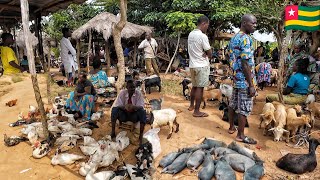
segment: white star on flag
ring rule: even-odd
[[[291,8],[291,10],[289,12],[289,16],[294,16],[295,11]]]

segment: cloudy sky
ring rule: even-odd
[[[276,40],[276,39],[273,33],[268,34],[266,33],[262,33],[262,34],[257,31],[256,30],[253,34],[253,37],[257,40],[263,42],[269,41],[270,42],[275,42]],[[236,33],[240,31],[240,29],[239,28],[235,28],[232,30]]]

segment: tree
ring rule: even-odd
[[[75,4],[71,4],[68,8],[52,14],[50,15],[48,20],[44,20],[44,32],[48,34],[49,37],[56,39],[61,39],[62,37],[61,29],[64,27],[67,27],[71,29],[76,29],[87,22],[91,19],[98,14],[102,12],[103,8],[95,7],[91,4],[85,4],[87,3],[79,5]]]
[[[176,12],[168,13],[165,18],[166,21],[168,25],[168,27],[174,30],[174,35],[177,35],[178,39],[174,54],[172,57],[165,73],[166,75],[169,70],[177,52],[179,45],[181,33],[187,33],[191,31],[196,28],[195,22],[198,20],[196,19],[202,15],[203,14],[199,14],[187,13],[178,11]]]
[[[115,48],[118,59],[118,65],[117,63],[118,73],[118,79],[116,83],[116,88],[118,93],[118,95],[124,84],[125,76],[125,67],[124,59],[123,50],[121,42],[121,32],[125,25],[126,25],[127,19],[127,0],[120,0],[119,4],[120,8],[120,20],[115,26],[112,33],[114,41]]]

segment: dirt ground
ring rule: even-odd
[[[173,134],[171,139],[167,140],[166,138],[169,131],[167,127],[162,127],[159,135],[161,142],[162,153],[156,159],[155,163],[156,167],[161,158],[168,153],[186,147],[200,143],[201,139],[205,137],[213,137],[228,144],[235,139],[235,135],[227,134],[228,124],[221,120],[222,112],[218,111],[218,102],[209,102],[205,110],[210,116],[206,118],[194,118],[187,108],[189,104],[182,96],[173,96],[166,93],[159,93],[154,91],[151,95],[147,95],[149,99],[155,98],[164,97],[163,109],[170,107],[176,110],[181,110],[182,112],[178,114],[178,121],[180,124],[180,132]],[[6,147],[4,143],[0,143],[0,179],[66,179],[70,180],[75,179],[85,179],[78,174],[79,167],[78,163],[68,166],[52,166],[50,162],[55,151],[52,151],[42,159],[36,159],[32,158],[32,149],[28,143],[24,142],[16,146],[12,147]],[[267,137],[262,135],[262,130],[258,128],[259,120],[258,115],[261,111],[264,104],[265,95],[269,93],[274,93],[276,88],[267,88],[267,90],[260,92],[258,97],[252,114],[249,118],[250,128],[245,130],[245,133],[259,141],[257,145],[261,147],[260,151],[256,146],[251,145],[251,149],[255,151],[265,162],[265,175],[263,179],[320,179],[319,166],[311,173],[307,173],[300,176],[285,172],[279,169],[275,166],[275,162],[282,156],[280,151],[286,151],[294,153],[307,153],[308,149],[297,149],[287,146],[285,142],[274,142],[272,137]],[[30,76],[23,73],[21,82],[14,83],[11,77],[3,75],[0,79],[0,131],[9,135],[19,135],[21,127],[9,127],[8,124],[17,120],[18,113],[23,111],[25,115],[28,111],[28,105],[37,105],[35,99]],[[174,176],[165,174],[160,174],[161,168],[157,168],[154,178],[163,180],[172,179],[181,179],[190,180],[197,179],[197,173],[185,170]],[[134,152],[137,148],[137,135],[130,132],[128,132],[131,141],[131,145],[121,153],[121,161],[132,163],[135,161]],[[110,119],[107,114],[98,124],[100,128],[94,130],[93,138],[99,139],[112,131],[109,125]],[[44,75],[39,75],[40,88],[42,92],[43,101],[47,106],[46,91],[46,80]],[[17,105],[13,107],[8,107],[4,104],[13,99],[18,99]],[[81,154],[79,148],[74,148],[71,153]],[[116,162],[108,169],[113,169],[122,163]],[[237,178],[242,180],[242,174],[237,172]],[[319,130],[319,123],[318,121],[314,130]],[[312,135],[319,138],[319,132]],[[173,79],[170,75],[166,79]],[[319,157],[319,148],[316,153]],[[147,131],[151,126],[146,126]],[[25,172],[20,172],[27,169],[29,169]],[[121,131],[117,128],[117,132]]]

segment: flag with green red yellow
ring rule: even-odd
[[[288,30],[293,29],[293,30],[314,31],[320,30],[320,6],[316,6],[312,7],[293,5],[290,5],[285,8],[285,29]]]

